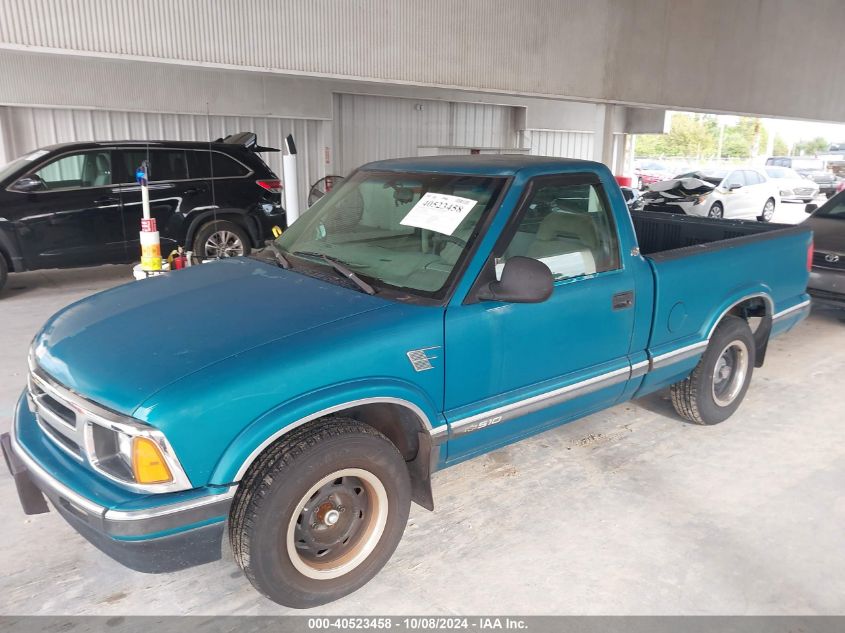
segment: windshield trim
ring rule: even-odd
[[[446,306],[451,300],[467,268],[476,255],[483,236],[488,230],[512,184],[514,176],[493,175],[482,173],[468,173],[445,170],[430,171],[418,170],[391,170],[358,168],[347,175],[346,180],[350,180],[360,173],[372,174],[378,176],[393,176],[397,174],[413,174],[487,178],[501,181],[500,190],[492,204],[475,228],[468,241],[470,246],[463,250],[443,286],[437,291],[427,291],[414,288],[393,285],[381,279],[353,269],[360,279],[377,289],[376,297],[388,299],[404,303],[432,306]],[[300,262],[305,262],[312,267],[325,269],[327,265],[322,262],[292,254]],[[345,288],[349,282],[338,277]],[[348,286],[350,290],[359,291],[355,288]],[[286,254],[290,253],[285,249]]]

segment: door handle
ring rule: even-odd
[[[207,186],[203,185],[192,187],[184,190],[182,195],[190,196],[207,191]]]
[[[612,309],[615,311],[627,309],[632,307],[634,303],[634,291],[624,291],[613,295],[612,300]]]
[[[113,197],[105,196],[107,197],[102,197],[94,200],[94,204],[97,206],[104,206],[112,204],[116,204],[120,201],[117,197]]]

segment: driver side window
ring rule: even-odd
[[[63,156],[53,161],[36,171],[33,175],[41,180],[45,190],[87,188],[92,187],[107,186],[112,184],[110,151],[94,151]]]
[[[528,201],[517,229],[504,252],[496,261],[497,276],[509,257],[520,256],[534,258],[546,264],[556,280],[578,277],[613,270],[620,268],[618,243],[615,228],[600,184],[575,184],[569,179],[566,184],[548,180],[537,186]]]

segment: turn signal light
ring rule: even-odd
[[[814,244],[811,240],[807,253],[807,267],[808,271],[812,272],[814,253]]]
[[[172,481],[172,475],[158,447],[155,442],[145,437],[135,437],[133,442],[132,455],[132,465],[135,481],[142,484],[166,483]]]

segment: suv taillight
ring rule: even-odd
[[[277,194],[281,193],[282,189],[282,185],[280,179],[276,179],[272,180],[256,180],[256,184],[262,188],[272,193]]]
[[[812,240],[808,248],[807,257],[807,267],[808,271],[812,271],[814,252],[814,244]]]

